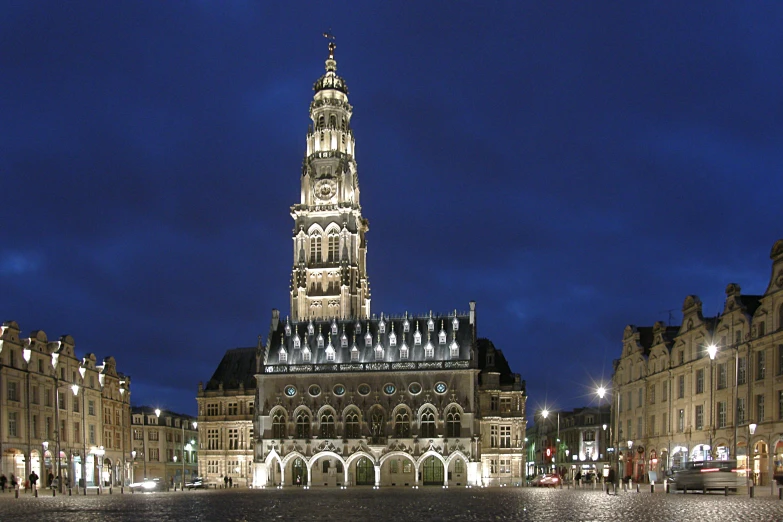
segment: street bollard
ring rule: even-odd
[[[35,498],[38,498],[38,491],[39,490],[35,489],[34,494]]]
[[[52,488],[52,493],[53,495],[51,496],[56,497],[56,488]]]
[[[640,486],[637,482],[636,488],[636,492],[639,493],[640,491]]]
[[[750,485],[752,486],[749,486],[749,496],[750,498],[754,498],[754,486]]]
[[[113,493],[112,487],[110,484],[109,490],[109,494],[112,495]]]
[[[650,491],[651,493],[655,493],[655,485],[653,481],[650,485]]]
[[[779,500],[783,500],[783,487],[778,489],[778,494]]]
[[[19,499],[19,490],[17,489],[15,489],[15,498]]]
[[[68,496],[72,496],[72,489],[70,486],[68,489]],[[77,493],[78,495],[78,491],[77,489]]]
[[[121,485],[121,495],[124,494],[124,485]]]
[[[724,489],[724,496],[728,496],[729,492],[729,488],[727,485]]]
[[[702,494],[705,495],[707,494],[707,490],[706,485],[704,488],[703,486]]]
[[[667,482],[665,485],[665,493],[670,493],[670,484]]]

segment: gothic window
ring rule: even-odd
[[[320,421],[320,438],[335,438],[335,423],[333,414],[331,412],[327,412],[322,415]]]
[[[280,411],[273,416],[273,423],[272,427],[273,429],[273,439],[284,439],[286,436],[286,423],[284,415]]]
[[[431,409],[427,409],[422,412],[420,419],[420,437],[429,438],[435,437],[435,418],[434,414]]]
[[[302,360],[305,362],[310,362],[311,358],[311,353],[308,347],[305,347],[302,351]]]
[[[397,340],[396,335],[393,330],[389,337],[389,342],[390,346],[395,347],[397,343]]]
[[[318,130],[323,129],[323,128],[325,125],[325,119],[324,115],[320,115],[318,118],[317,128]]]
[[[359,418],[357,414],[352,412],[346,415],[345,419],[345,439],[354,439],[360,437],[360,423]]]
[[[459,356],[459,346],[455,339],[451,344],[450,347],[450,354],[452,358],[460,357]]]
[[[314,327],[311,321],[308,325],[308,335],[314,335]]]
[[[308,413],[304,412],[300,412],[297,416],[296,421],[296,434],[297,438],[302,439],[310,439],[310,419]]]
[[[326,352],[326,360],[329,361],[334,361],[335,359],[335,351],[331,344],[327,347],[325,354]]]
[[[341,120],[341,129],[344,133],[346,130],[346,121],[343,117]]]
[[[452,407],[449,411],[446,416],[446,437],[459,437],[461,430],[461,417],[459,411],[456,407]]]
[[[330,115],[329,120],[329,124],[330,128],[336,128],[336,116],[334,115]]]
[[[285,349],[281,348],[279,352],[279,361],[282,362],[287,362],[287,351],[286,353]]]
[[[428,330],[430,332],[434,331],[434,322],[431,317],[427,322]]]
[[[338,232],[334,231],[329,234],[328,239],[328,261],[339,261],[339,237]]]
[[[459,321],[457,317],[455,316],[453,319],[452,324],[454,332],[459,330]]]
[[[351,350],[351,361],[356,363],[359,359],[359,353],[358,348],[354,345]]]
[[[311,262],[321,262],[321,236],[316,233],[312,233],[310,237],[310,258]]]
[[[337,325],[336,321],[333,321],[331,325],[331,334],[333,335],[337,335],[338,332]]]
[[[290,336],[291,334],[291,327],[289,323],[287,322],[285,326],[285,334],[286,336]]]
[[[382,410],[377,409],[372,413],[371,420],[371,433],[373,437],[385,437],[385,423],[384,416]]]
[[[403,411],[396,414],[395,419],[395,437],[402,438],[406,438],[410,436],[410,420],[407,412]]]
[[[433,358],[434,356],[434,348],[433,346],[429,341],[425,347],[425,358]]]

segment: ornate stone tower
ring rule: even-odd
[[[325,61],[326,71],[314,85],[314,98],[310,106],[311,125],[308,131],[306,148],[301,177],[301,202],[291,207],[291,214],[295,222],[293,233],[293,266],[291,284],[291,313],[293,321],[332,318],[367,318],[370,314],[370,292],[366,266],[366,234],[369,222],[362,217],[355,151],[355,142],[350,123],[352,108],[348,102],[346,82],[336,74],[335,47],[333,40],[329,45],[329,58]]]

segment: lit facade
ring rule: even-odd
[[[207,385],[198,388],[199,430],[202,435],[202,465],[212,459],[210,481],[221,481],[232,465],[222,464],[227,452],[233,451],[232,460],[253,466],[249,482],[252,487],[303,486],[464,486],[520,484],[524,473],[525,383],[511,370],[502,352],[485,339],[477,339],[475,302],[462,312],[411,314],[372,314],[366,258],[368,223],[362,214],[348,91],[345,81],[337,75],[332,44],[324,75],[315,82],[300,185],[300,201],[290,209],[294,220],[290,315],[284,318],[274,309],[268,336],[254,348],[230,350]],[[232,422],[241,431],[234,447],[225,435]],[[250,405],[227,417],[226,404],[231,401]],[[492,429],[504,435],[491,438]],[[213,429],[211,440],[204,430]]]
[[[682,326],[667,326],[660,322],[650,327],[627,326],[624,333],[622,355],[615,363],[612,398],[614,439],[621,453],[618,460],[622,476],[632,476],[638,480],[662,480],[665,469],[678,467],[688,460],[737,459],[740,467],[748,467],[750,479],[764,486],[776,475],[783,481],[783,467],[774,465],[783,461],[783,311],[783,240],[778,240],[771,250],[772,267],[770,280],[763,295],[743,295],[739,285],[733,283],[726,286],[726,299],[723,310],[717,317],[703,317],[701,300],[695,296],[689,296],[684,300]],[[708,355],[711,344],[716,348],[714,360]]]
[[[67,335],[50,342],[43,331],[33,331],[28,338],[22,338],[17,322],[7,321],[0,328],[0,472],[26,478],[34,470],[42,479],[41,484],[48,485],[48,474],[58,476],[58,447],[59,451],[59,471],[64,483],[73,486],[97,486],[101,481],[105,485],[118,485],[129,479],[128,450],[130,446],[129,431],[130,378],[117,372],[115,358],[107,357],[99,365],[94,354],[87,354],[81,359],[76,357],[74,339]]]
[[[198,435],[194,417],[145,406],[132,408],[131,428],[132,432],[132,448],[131,459],[133,480],[138,483],[144,478],[162,480],[169,488],[181,487],[183,480],[187,482],[198,473]]]

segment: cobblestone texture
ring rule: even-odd
[[[700,521],[783,521],[783,502],[772,496],[761,496],[751,499],[744,495],[729,495],[622,493],[616,496],[609,496],[599,491],[522,488],[487,489],[389,488],[374,490],[370,488],[304,490],[291,488],[283,490],[225,490],[113,495],[66,496],[34,498],[23,494],[17,500],[10,494],[0,495],[0,518],[3,522],[36,520],[53,521],[160,521],[179,520],[217,522],[287,520],[303,521],[318,520],[493,521],[504,520],[555,521]]]

